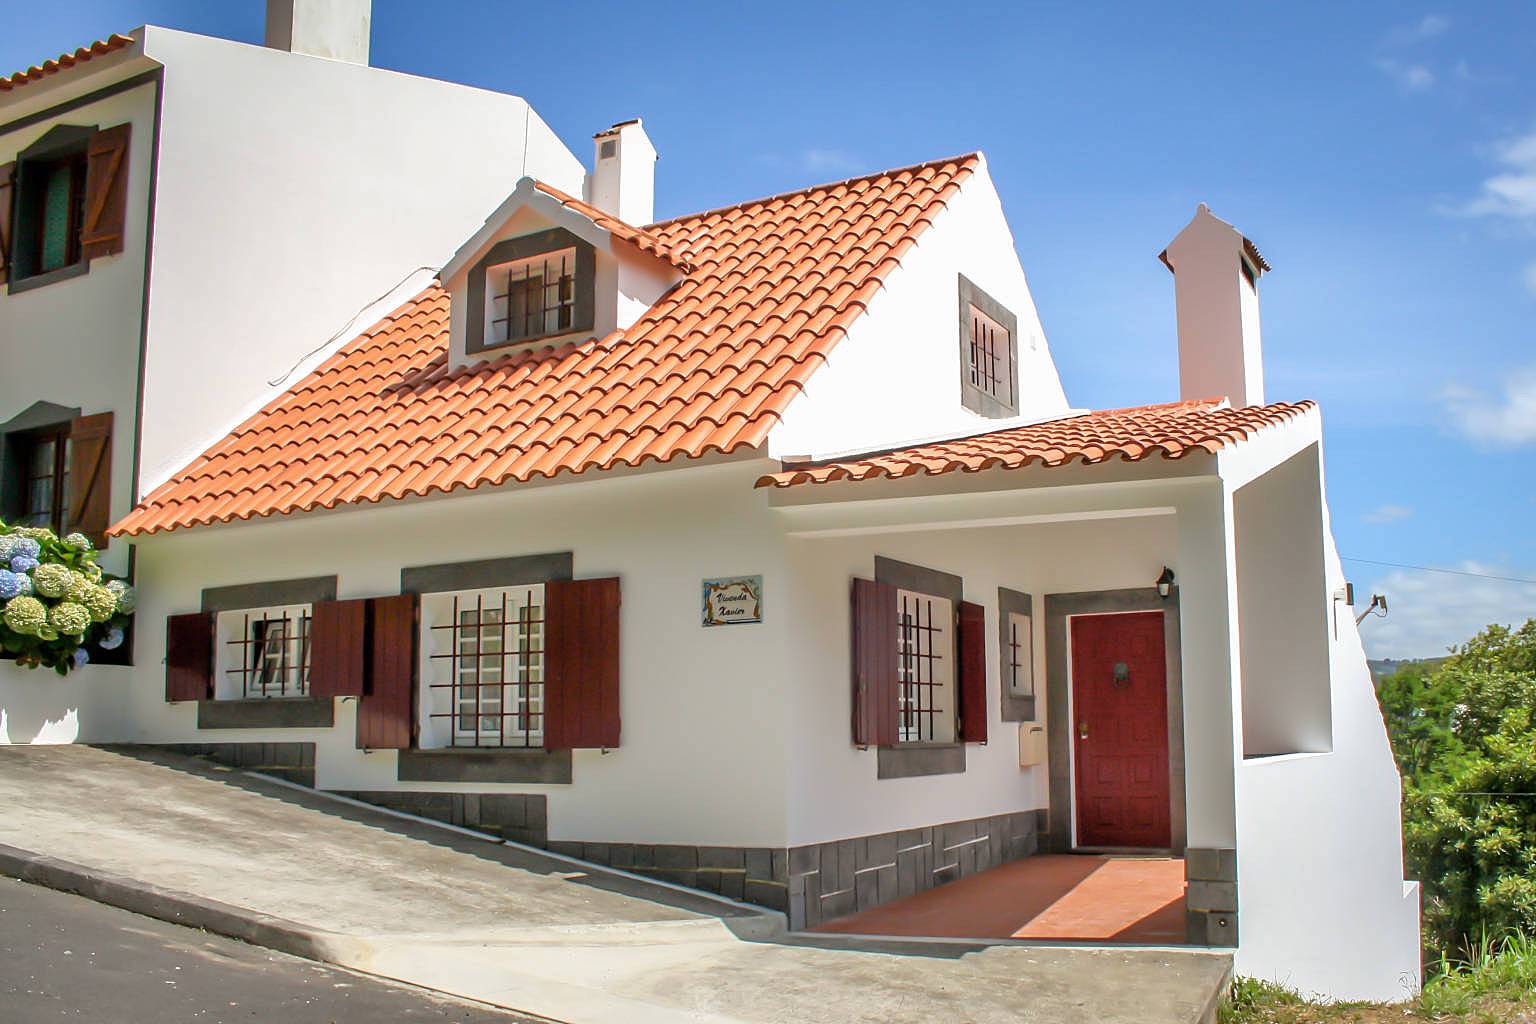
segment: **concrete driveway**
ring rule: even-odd
[[[864,940],[856,937],[784,935],[779,915],[359,807],[176,755],[70,747],[0,747],[0,839],[16,874],[85,891],[171,920],[178,905],[236,923],[226,931],[364,971],[566,1022],[737,1024],[892,1022],[1125,1022],[1187,1024],[1206,1019],[1230,958],[1197,952],[1034,947],[1004,943]]]

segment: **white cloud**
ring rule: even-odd
[[[1362,517],[1365,522],[1373,524],[1387,524],[1408,518],[1414,513],[1412,508],[1400,505],[1387,504],[1380,507]]]
[[[1385,618],[1367,617],[1360,625],[1362,639],[1371,658],[1414,658],[1443,656],[1450,647],[1464,642],[1490,624],[1516,625],[1536,616],[1536,585],[1439,573],[1399,570],[1375,580],[1367,588],[1357,587],[1357,612],[1363,611],[1372,593],[1386,594],[1390,612]],[[1457,566],[1461,571],[1507,576],[1523,575],[1471,561]]]
[[[1441,16],[1429,14],[1412,24],[1400,26],[1390,31],[1383,42],[1388,46],[1403,46],[1429,39],[1445,33],[1450,25],[1449,20]]]
[[[843,150],[828,148],[810,148],[801,153],[801,162],[807,170],[818,173],[851,173],[859,168],[859,162],[855,156]]]
[[[1505,170],[1483,181],[1481,195],[1462,207],[1461,212],[1475,216],[1503,216],[1521,219],[1536,219],[1536,130],[1526,135],[1505,140],[1495,148],[1495,157]]]
[[[1379,58],[1374,62],[1377,69],[1391,79],[1404,93],[1419,93],[1426,92],[1433,88],[1436,78],[1430,69],[1420,64],[1405,63],[1386,58]]]
[[[1512,373],[1503,385],[1503,396],[1489,396],[1481,392],[1458,386],[1447,389],[1443,397],[1447,409],[1457,430],[1470,439],[1502,446],[1520,445],[1536,442],[1536,367]]]

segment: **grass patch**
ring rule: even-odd
[[[1388,1021],[1428,1021],[1446,1024],[1507,1024],[1518,1021],[1536,1024],[1536,939],[1519,935],[1499,944],[1484,940],[1463,960],[1444,960],[1433,970],[1418,998],[1401,1003],[1330,1003],[1309,1001],[1293,990],[1271,982],[1241,977],[1233,984],[1228,1003],[1219,1012],[1220,1024],[1384,1024]]]

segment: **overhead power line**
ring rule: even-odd
[[[1446,574],[1520,584],[1536,585],[1536,579],[1495,575],[1468,571],[1365,559],[1340,555],[1342,560],[1366,564],[1418,571]]]

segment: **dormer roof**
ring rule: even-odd
[[[632,324],[604,337],[516,351],[456,368],[449,359],[450,313],[447,292],[434,285],[354,340],[147,496],[112,532],[122,536],[487,486],[757,448],[929,225],[983,161],[973,154],[828,184],[637,228],[605,227],[686,266],[682,280]],[[531,184],[568,215],[599,223],[588,205]]]
[[[100,57],[133,45],[136,41],[132,36],[114,33],[102,40],[98,40],[87,46],[80,47],[71,53],[65,53],[56,58],[6,76],[0,76],[0,92],[7,92],[19,87],[35,82]]]

